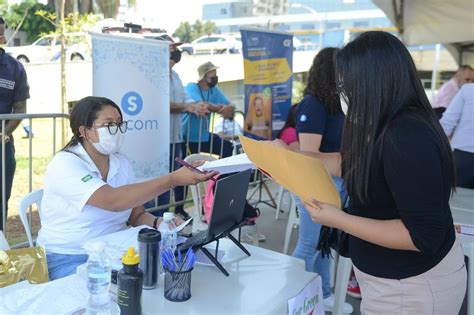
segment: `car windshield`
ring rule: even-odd
[[[48,46],[52,45],[53,37],[47,37],[43,38],[37,41],[35,45],[40,46]]]

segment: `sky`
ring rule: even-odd
[[[158,27],[166,29],[168,33],[173,33],[181,22],[188,21],[193,23],[198,19],[202,19],[202,8],[203,4],[212,3],[219,3],[227,1],[225,0],[136,0],[138,4],[137,13],[144,18],[144,21],[130,21],[138,23],[139,22],[150,21],[151,26]],[[20,3],[23,0],[8,0],[9,4]],[[37,2],[45,3],[48,1],[46,0],[40,0]],[[121,0],[122,4],[127,0]]]
[[[151,26],[160,27],[166,29],[168,33],[173,33],[181,22],[188,21],[193,23],[198,19],[202,19],[202,4],[222,2],[226,0],[150,0],[137,0],[138,4],[137,13],[142,16],[146,20],[143,22],[150,22]]]

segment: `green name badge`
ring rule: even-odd
[[[89,174],[85,176],[81,179],[83,182],[86,182],[92,179],[93,177]]]

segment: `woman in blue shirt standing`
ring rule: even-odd
[[[333,57],[337,48],[325,48],[317,54],[309,71],[308,83],[304,91],[305,96],[298,106],[296,113],[296,129],[299,140],[299,151],[315,153],[322,152],[326,153],[339,152],[341,144],[342,131],[345,117],[341,109],[339,98],[337,93]],[[316,247],[319,237],[321,225],[313,222],[311,218],[300,199],[294,195],[294,197],[300,216],[299,238],[293,256],[304,259],[307,271],[316,272],[322,277],[324,304],[326,311],[332,311],[334,301],[331,290],[329,270],[330,266],[330,257],[322,258]],[[332,177],[343,201],[346,194],[342,179],[338,177]],[[352,306],[346,303],[344,307],[344,313],[352,313]]]

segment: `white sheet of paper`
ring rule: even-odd
[[[230,157],[217,160],[209,162],[209,161],[205,162],[199,169],[205,171],[216,171],[221,174],[225,174],[244,171],[248,169],[256,169],[255,165],[250,161],[245,153],[243,154],[235,155]]]
[[[474,236],[474,226],[470,225],[462,225],[464,224],[460,225],[461,229],[460,233],[464,235],[470,236]]]
[[[0,296],[0,314],[50,314],[53,309],[56,314],[70,314],[76,310],[81,309],[85,307],[88,293],[86,283],[79,275],[73,275],[68,277],[45,283],[32,285],[26,287],[11,291],[6,294]]]
[[[317,276],[312,280],[310,281],[298,295],[288,300],[288,315],[324,315],[324,310],[322,290],[321,280],[321,276]]]
[[[177,227],[177,232],[179,232],[183,230],[193,219],[194,218],[191,218],[185,221],[181,224],[178,226]]]
[[[105,242],[105,252],[109,257],[111,261],[111,265],[113,270],[119,270],[122,268],[122,264],[121,259],[123,255],[128,249],[132,245],[137,252],[138,250],[138,245],[137,236],[139,231],[143,228],[149,228],[148,226],[142,225],[143,226],[134,227],[104,236],[99,237],[91,241],[98,240]]]
[[[208,266],[215,266],[215,264],[200,250],[196,252],[196,264]],[[218,250],[217,256],[217,260],[220,261],[221,261],[225,254],[225,251],[221,250]],[[213,247],[212,249],[209,249],[209,250],[213,256],[215,252],[214,248]]]

